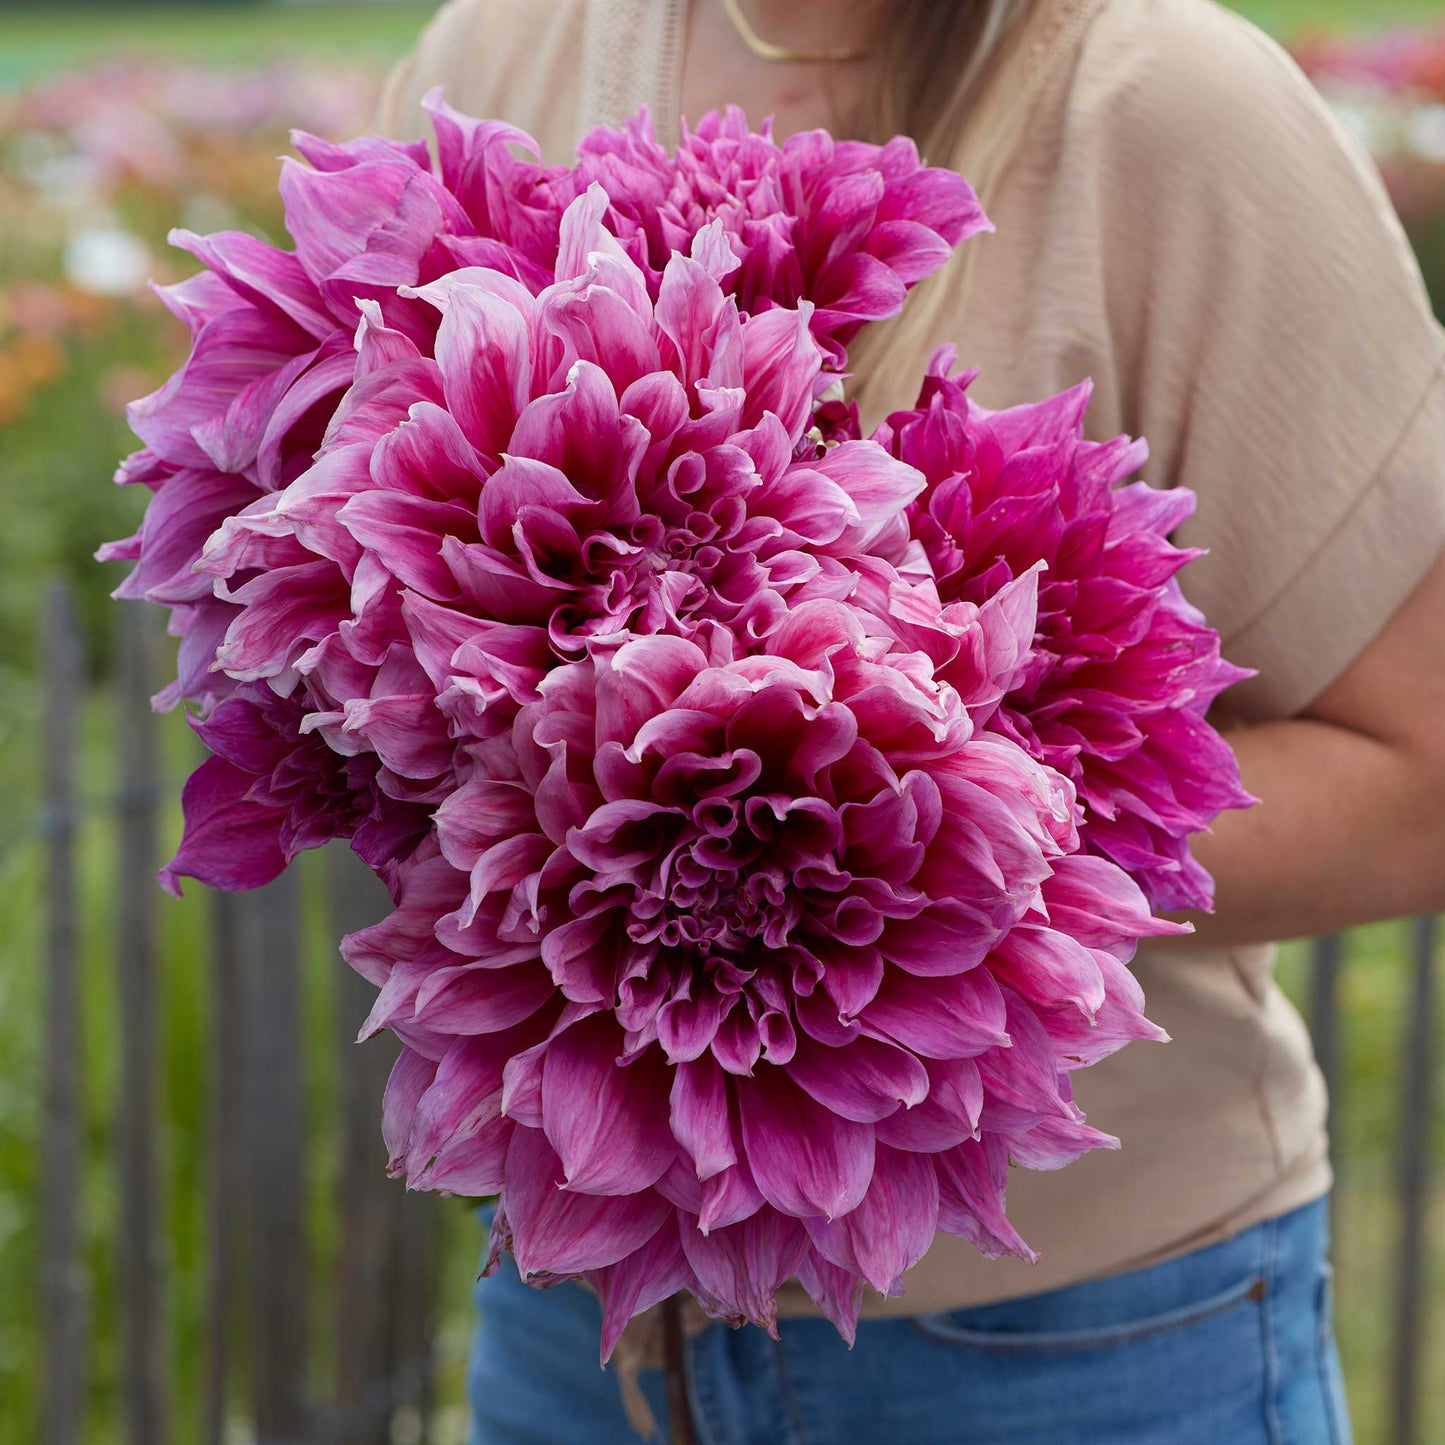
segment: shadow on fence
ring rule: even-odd
[[[117,965],[122,1067],[114,1133],[120,1202],[118,1235],[125,1438],[134,1445],[193,1439],[219,1445],[239,1417],[265,1445],[385,1445],[400,1410],[415,1424],[407,1439],[424,1445],[431,1404],[435,1323],[436,1202],[385,1178],[379,1127],[382,1093],[395,1049],[376,1041],[361,1049],[352,1042],[371,1005],[371,987],[339,962],[334,1021],[341,1091],[329,1129],[342,1141],[336,1207],[341,1243],[333,1299],[336,1370],[327,1399],[316,1400],[308,1385],[309,1278],[304,1214],[301,923],[295,873],[253,893],[211,896],[207,1291],[201,1421],[167,1419],[172,1398],[164,1321],[156,1099],[158,815],[163,791],[150,695],[157,683],[159,638],[149,607],[121,607],[117,647]],[[48,930],[41,1275],[44,1364],[41,1437],[45,1445],[77,1445],[81,1436],[91,1331],[77,1214],[81,1165],[82,1058],[77,973],[77,744],[75,724],[84,685],[78,631],[69,587],[56,579],[46,597],[43,640]],[[1423,1334],[1437,921],[1414,924],[1411,997],[1402,1055],[1397,1197],[1400,1225],[1393,1305],[1390,1445],[1424,1445],[1419,1404],[1427,1354]],[[1313,945],[1309,1014],[1318,1057],[1336,1105],[1342,1090],[1340,984],[1348,943],[1328,937]],[[378,919],[388,906],[383,887],[345,849],[333,844],[327,861],[328,933],[334,938]],[[232,1343],[248,1340],[244,1359],[233,1358]]]

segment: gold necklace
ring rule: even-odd
[[[750,52],[764,61],[779,63],[790,62],[799,63],[848,62],[865,58],[868,51],[860,49],[815,50],[795,49],[774,44],[760,37],[752,25],[742,7],[741,0],[723,0],[724,9],[736,32]]]

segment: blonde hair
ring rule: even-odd
[[[1023,130],[1035,89],[1026,59],[1046,11],[1060,8],[1061,0],[894,0],[884,7],[878,43],[887,84],[878,87],[852,125],[856,134],[880,141],[901,132],[914,138],[925,161],[961,171],[977,190],[986,210]],[[868,378],[902,365],[916,365],[918,353],[934,338],[942,308],[956,309],[972,278],[975,247],[968,244],[946,269],[912,295],[900,318],[866,328],[850,349],[851,393],[867,413]]]

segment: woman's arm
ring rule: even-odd
[[[1380,635],[1301,716],[1243,728],[1229,734],[1240,760],[1245,787],[1261,800],[1254,809],[1222,815],[1211,833],[1196,840],[1194,854],[1217,879],[1216,911],[1211,915],[1184,914],[1197,927],[1194,941],[1245,944],[1328,932],[1386,918],[1445,910],[1445,563],[1439,560]]]

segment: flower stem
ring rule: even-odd
[[[675,1295],[662,1303],[661,1312],[666,1393],[672,1445],[696,1445],[689,1404],[680,1295]]]

